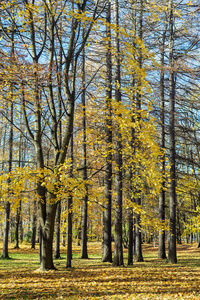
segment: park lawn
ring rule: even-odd
[[[178,246],[178,264],[174,265],[169,265],[166,260],[161,260],[157,258],[157,248],[149,245],[143,245],[144,263],[135,263],[131,266],[127,267],[127,250],[124,251],[125,257],[124,261],[125,267],[112,267],[111,263],[101,263],[101,243],[91,242],[88,246],[88,250],[90,259],[86,260],[80,259],[80,247],[74,245],[74,254],[72,263],[73,267],[70,269],[65,269],[66,259],[66,249],[61,247],[61,259],[55,261],[56,271],[42,272],[37,271],[39,267],[38,256],[38,245],[36,250],[30,250],[30,245],[21,245],[19,250],[13,249],[11,244],[9,252],[11,259],[7,260],[0,260],[0,299],[105,299],[200,299],[200,250],[194,245],[182,245]],[[2,250],[2,242],[0,247]]]

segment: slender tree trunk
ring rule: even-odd
[[[13,226],[14,228],[13,223],[13,217],[14,216],[10,215],[10,228],[9,233],[10,231],[10,242],[11,244],[14,240],[13,239]]]
[[[24,167],[25,163],[24,164],[25,159],[23,159],[23,156],[26,156],[24,155],[23,154],[23,150],[25,153],[25,149],[22,147],[24,146],[23,143],[23,137],[21,131],[20,133],[20,137],[19,154],[19,167]],[[21,244],[23,241],[23,230],[22,213],[22,200],[20,200],[19,203],[19,212],[20,210],[19,219],[19,237]],[[20,111],[20,129],[23,130],[22,127],[22,117],[23,119],[22,111]]]
[[[136,229],[135,222],[135,217],[133,214],[133,255],[135,255],[136,250],[135,252],[135,247],[136,249],[135,244],[136,244],[135,241],[136,240],[135,235],[135,227]]]
[[[41,265],[42,257],[42,228],[40,224],[39,229],[39,261]]]
[[[60,229],[61,213],[61,202],[60,200],[57,204],[56,217],[56,222],[55,239],[54,256],[55,259],[59,259],[60,257]]]
[[[169,133],[170,151],[170,173],[169,196],[169,231],[168,254],[168,263],[177,263],[176,242],[176,182],[175,151],[175,123],[174,119],[175,111],[175,80],[174,76],[175,76],[173,68],[174,68],[173,49],[174,45],[174,27],[173,4],[173,0],[169,0],[169,32],[170,36],[169,47],[169,64],[170,72],[169,77],[170,107]]]
[[[76,242],[77,246],[80,246],[81,242],[80,244],[81,240],[81,232],[82,218],[82,207],[80,207],[81,212],[80,210],[80,216],[77,221],[77,244]]]
[[[61,149],[62,143],[62,92],[61,88],[62,76],[62,47],[60,47],[59,52],[59,59],[57,62],[57,73],[58,73],[57,77],[58,83],[58,89],[59,107],[59,146]],[[60,254],[60,239],[61,215],[61,200],[60,200],[57,205],[56,218],[56,223],[55,238],[54,257],[55,259],[59,259],[61,257]],[[61,42],[62,40],[62,23],[60,24],[59,33],[59,38]]]
[[[4,231],[3,246],[1,258],[9,258],[8,249],[9,234],[10,220],[10,202],[8,201],[6,201],[5,208],[5,226]],[[9,172],[11,172],[12,168],[13,149],[13,103],[11,103],[10,112],[10,117],[11,121],[10,124],[9,143]],[[10,177],[8,180],[8,183],[12,182],[11,181]],[[11,240],[12,238],[12,230],[11,232]]]
[[[140,214],[136,214],[136,219],[135,217],[136,222],[135,233],[135,259],[138,263],[143,261],[142,250],[141,228],[141,218]],[[141,93],[142,83],[141,78],[138,78],[137,87],[137,92],[136,111],[138,123],[140,121],[141,117]],[[140,0],[139,5],[139,38],[142,42],[143,38],[143,0]],[[138,60],[139,68],[142,69],[143,58],[142,55],[142,50],[140,46],[139,49],[139,55]],[[139,190],[137,191],[138,195],[136,201],[137,205],[141,207],[141,194],[140,187],[138,187]],[[139,172],[139,168],[136,172],[137,176],[140,176]],[[140,145],[137,146],[140,147]],[[137,167],[140,168],[140,167],[141,166]]]
[[[160,227],[159,234],[159,246],[158,257],[162,259],[166,258],[165,237],[165,230],[163,227],[165,224],[165,154],[164,152],[161,158],[162,162],[161,161],[162,167],[161,171],[162,173],[162,184],[160,193],[159,198],[159,218],[161,229]],[[164,56],[165,38],[166,30],[163,34],[163,37],[161,49],[161,61],[160,82],[160,105],[161,137],[161,150],[165,152],[165,108],[164,87]]]
[[[8,249],[9,230],[9,226],[10,210],[10,203],[8,200],[5,205],[5,219],[6,219],[4,231],[3,246],[1,257],[2,258],[9,258]]]
[[[31,222],[31,215],[30,202],[28,202],[28,221],[27,232],[31,231],[30,230],[31,224],[30,226]]]
[[[20,199],[19,204],[16,210],[15,221],[15,247],[13,248],[19,248],[19,240],[20,236],[19,234],[21,230],[22,222],[21,212],[22,200],[21,201]],[[19,148],[19,152],[18,157],[19,161],[18,163],[20,169],[21,165],[23,166],[22,157],[22,134],[20,131]],[[22,112],[20,109],[20,128],[22,132]]]
[[[128,213],[128,234],[129,238],[128,251],[128,265],[132,265],[133,263],[133,254],[135,254],[135,229],[133,217],[133,209],[131,205],[130,205]],[[131,203],[135,202],[135,199],[133,197],[133,184],[132,179],[133,181],[133,177],[132,164],[129,169],[129,200]],[[135,135],[134,130],[132,127],[131,134],[132,134],[131,141],[131,147],[134,151],[135,146],[134,145],[134,137]],[[132,117],[132,122],[134,122],[134,117]],[[135,150],[133,154],[134,156],[135,152]]]
[[[68,197],[68,225],[67,242],[67,263],[66,267],[69,268],[71,267],[72,253],[72,217],[73,201],[73,197],[74,196],[70,195]],[[70,154],[71,158],[70,175],[71,179],[73,176],[73,136],[72,134],[71,141],[71,152]]]
[[[5,147],[6,143],[7,131],[7,127],[8,123],[6,121],[4,131],[3,143],[2,148],[2,166],[1,170],[3,174],[4,171],[5,161]],[[8,107],[6,110],[6,114],[8,114],[8,109],[9,111]]]
[[[87,249],[87,217],[88,203],[87,205],[88,200],[87,191],[87,187],[86,190],[86,195],[84,197],[82,213],[82,223],[81,240],[81,257],[82,259],[86,259],[88,258]]]
[[[8,201],[6,201],[5,208],[5,225],[3,242],[3,246],[1,258],[9,258],[8,249],[9,232],[10,220],[10,202]],[[13,117],[14,109],[14,105],[12,101],[13,99],[13,84],[11,84],[11,97],[10,116],[10,123],[9,142],[9,160],[8,162],[9,164],[8,168],[9,174],[12,170],[13,150],[13,127],[14,115]],[[12,22],[12,28],[10,41],[11,43],[11,52],[10,54],[12,60],[14,57],[14,22]],[[8,180],[8,183],[12,182],[11,181],[10,177]],[[12,237],[12,231],[11,233],[11,239]]]
[[[86,101],[85,80],[85,48],[83,48],[82,55],[82,89],[83,87],[82,96],[82,103],[83,117],[82,121],[83,129],[83,175],[83,180],[86,181],[87,179],[87,166],[86,139]],[[88,187],[86,183],[85,185],[85,194],[83,198],[82,222],[81,243],[81,257],[82,259],[86,259],[88,258],[87,247],[87,228],[88,208]],[[84,38],[84,28],[83,30],[83,40]]]
[[[131,207],[129,208],[128,223],[128,234],[129,238],[128,253],[128,265],[132,265],[133,263],[133,211]]]
[[[72,253],[72,211],[73,199],[71,194],[68,198],[68,225],[67,242],[67,268],[70,267],[71,267]]]
[[[62,229],[63,227],[62,234],[62,246],[65,246],[66,244],[67,231],[66,228],[67,219],[64,217],[62,224]],[[63,210],[66,211],[66,205],[65,203]]]
[[[133,253],[135,256],[135,225],[134,227],[135,218],[133,221],[133,209],[131,205],[130,205],[129,209],[128,222],[129,239],[128,252],[128,265],[132,265],[133,263]],[[133,197],[133,169],[136,167],[131,163],[129,169],[129,201],[132,203],[136,201]],[[132,2],[132,8],[131,6],[132,14],[132,19],[133,29],[136,33],[137,26],[136,21],[136,7],[137,3]],[[131,129],[131,137],[130,146],[132,150],[132,151],[131,155],[135,156],[135,131],[134,126]],[[132,111],[132,123],[134,124],[135,122],[135,103],[136,99],[134,91],[133,95],[131,107]],[[132,77],[132,84],[133,92],[135,89],[136,80],[135,78],[135,74],[133,74]],[[135,44],[135,40],[133,37],[132,45],[133,43],[133,48],[137,47],[136,46]],[[132,159],[130,155],[130,162],[131,160]]]
[[[182,244],[181,238],[181,234],[180,219],[180,212],[177,208],[177,242],[178,244]]]
[[[20,215],[19,228],[20,242],[23,243],[23,227],[22,214]],[[21,208],[20,208],[22,212],[22,200],[20,204],[21,206]]]
[[[33,206],[33,210],[32,225],[32,243],[31,248],[34,249],[35,249],[36,237],[37,221],[36,213],[37,209],[37,202],[34,198]]]
[[[114,253],[113,266],[119,266],[123,265],[123,256],[122,233],[122,138],[120,130],[120,126],[116,121],[115,138],[115,160],[117,168],[116,172],[115,181],[116,190],[115,207],[115,242]],[[121,88],[120,59],[120,55],[119,34],[118,30],[119,22],[119,11],[118,0],[114,0],[113,5],[114,3],[114,22],[116,33],[115,31],[114,41],[115,45],[114,46],[116,52],[115,59],[115,98],[118,103],[121,103],[121,93],[120,88]],[[121,116],[119,114],[119,119]]]
[[[136,215],[136,222],[137,226],[135,228],[135,260],[138,262],[143,262],[142,247],[142,242],[140,222],[140,215]],[[139,204],[139,201],[138,202]]]
[[[4,258],[5,255],[5,258],[8,258],[8,246],[5,245],[8,245],[8,239],[6,242],[6,239],[4,242],[4,238],[5,240],[7,236],[9,237],[9,231],[7,234],[5,231],[6,227],[9,228],[9,224],[7,225],[5,225],[2,235],[3,239],[3,244],[2,255],[1,257]],[[4,171],[4,167],[5,161],[4,163],[5,157],[5,146],[6,142],[7,128],[7,122],[5,123],[4,132],[2,148],[2,164],[1,173],[5,172]],[[7,203],[6,201],[5,208],[5,221],[6,223],[8,219],[9,220],[10,211],[10,207],[11,206],[7,207]],[[6,114],[8,114],[8,110],[6,110]],[[9,201],[8,203],[10,204]],[[8,210],[9,208],[9,212]]]
[[[112,262],[112,247],[111,224],[111,219],[112,197],[112,156],[111,152],[112,150],[112,105],[111,101],[112,97],[112,72],[111,49],[111,33],[110,29],[111,19],[111,13],[110,2],[107,3],[106,18],[107,25],[106,30],[107,39],[106,62],[106,68],[107,66],[106,75],[106,109],[107,113],[106,120],[106,139],[107,151],[105,175],[105,210],[103,216],[103,223],[104,227],[103,232],[103,255],[102,262]]]
[[[15,244],[14,248],[17,249],[19,248],[19,224],[21,212],[20,209],[20,203],[17,208],[16,214],[15,217]]]

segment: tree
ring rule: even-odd
[[[135,257],[136,261],[140,262],[143,261],[142,250],[141,230],[140,221],[140,217],[141,219],[140,213],[137,213],[136,216],[135,240]],[[136,107],[136,118],[139,123],[141,119],[141,99],[142,95],[141,93],[142,85],[142,81],[141,76],[139,76],[137,82],[137,86]],[[138,35],[141,42],[142,44],[143,36],[143,0],[140,0],[139,5],[139,22]],[[142,69],[143,58],[142,49],[140,45],[139,47],[138,64],[140,69]],[[137,205],[141,206],[141,195],[140,186],[136,187],[137,191],[136,192],[138,195],[136,201]],[[139,165],[136,169],[136,176],[140,177],[139,170],[137,170],[137,168],[141,167]],[[140,148],[139,144],[135,146]]]
[[[162,167],[161,171],[163,177],[161,189],[159,197],[159,219],[161,228],[159,232],[159,248],[158,257],[164,259],[166,258],[165,241],[165,228],[164,230],[165,224],[165,200],[166,196],[165,187],[166,184],[165,179],[165,130],[165,101],[164,90],[165,86],[164,81],[164,55],[165,47],[166,29],[163,33],[162,39],[161,50],[161,60],[160,81],[160,110],[161,132],[161,150],[163,151],[163,155],[161,159],[161,163]]]
[[[88,258],[87,247],[87,237],[88,217],[88,186],[86,182],[87,178],[87,162],[86,141],[86,89],[85,62],[85,47],[83,47],[82,54],[82,90],[83,88],[82,95],[82,110],[83,114],[82,118],[83,136],[82,146],[83,164],[83,173],[82,178],[83,176],[83,181],[85,181],[85,194],[83,197],[83,203],[82,218],[82,222],[81,243],[81,258],[86,259]],[[85,35],[85,31],[83,28],[82,37],[82,38],[84,42]]]
[[[105,173],[105,210],[103,216],[103,223],[104,227],[103,232],[103,255],[102,262],[112,262],[112,247],[111,224],[111,219],[112,197],[112,139],[112,101],[111,103],[112,95],[112,75],[111,40],[111,31],[110,27],[111,21],[111,5],[108,1],[106,11],[106,36],[107,40],[106,53],[106,123],[105,127],[106,135],[106,145],[107,149]]]
[[[116,165],[115,185],[116,192],[115,205],[115,243],[114,254],[113,265],[118,266],[123,265],[123,258],[122,235],[122,138],[120,126],[116,121],[115,138],[115,161]],[[119,25],[119,9],[118,0],[114,0],[114,16],[115,34],[114,38],[115,58],[114,83],[115,81],[115,101],[120,104],[122,100],[121,99],[121,92],[120,90],[121,86],[120,63],[120,54],[119,31],[118,29]],[[118,118],[121,118],[121,114],[119,114]]]
[[[24,120],[28,134],[35,148],[35,154],[38,172],[37,189],[37,193],[39,201],[39,212],[42,237],[41,245],[42,249],[41,262],[40,270],[54,269],[52,254],[52,250],[54,227],[57,204],[59,198],[57,193],[59,189],[59,167],[64,164],[73,128],[74,113],[76,94],[76,87],[77,65],[80,54],[86,43],[95,22],[103,9],[99,9],[99,1],[90,3],[91,13],[91,19],[85,19],[86,7],[90,2],[86,0],[76,4],[76,10],[72,18],[73,20],[71,29],[67,33],[67,47],[60,41],[57,29],[64,15],[71,14],[69,4],[65,1],[59,1],[55,3],[52,1],[42,1],[41,9],[36,3],[31,4],[29,1],[17,2],[14,4],[21,18],[16,18],[14,26],[18,32],[19,39],[23,42],[23,46],[32,60],[32,64],[29,63],[29,68],[32,72],[32,77],[18,83],[23,92],[23,97],[20,104],[23,109]],[[62,101],[64,109],[64,130],[62,143],[61,147],[58,142],[58,136],[59,134],[58,125],[60,121],[57,112],[58,105],[57,91],[53,88],[56,83],[55,78],[55,58],[57,54],[57,45],[61,44],[64,59],[63,66]],[[45,168],[44,141],[47,136],[51,142],[51,145],[54,151],[54,161],[51,165],[52,175],[51,187],[45,186],[44,180]],[[87,29],[83,40],[79,45],[79,30],[81,26],[82,17],[87,25]],[[32,96],[27,92],[29,83],[33,92]],[[32,118],[28,118],[28,111],[30,112]],[[48,53],[48,60],[43,60]],[[22,19],[21,25],[17,23]],[[7,10],[11,9],[8,4]],[[31,110],[28,104],[31,103]],[[25,30],[26,34],[22,35]],[[67,26],[67,22],[63,26]],[[30,45],[31,53],[29,50]]]
[[[170,173],[169,196],[169,227],[168,256],[168,261],[171,263],[177,263],[176,250],[176,180],[175,149],[175,125],[174,121],[175,109],[175,84],[174,61],[173,53],[174,47],[173,43],[174,39],[174,29],[173,0],[169,0],[169,32],[170,36],[169,41],[169,73],[170,71],[169,77],[169,81],[170,103],[170,125],[169,129],[170,149]]]
[[[13,116],[14,104],[13,102],[14,98],[14,87],[12,83],[11,82],[10,87],[11,104],[10,107],[10,120],[9,141],[9,151],[8,168],[8,172],[11,172],[12,170],[13,148],[13,124],[14,114]],[[3,243],[3,247],[2,251],[1,258],[9,258],[8,249],[9,226],[10,224],[10,202],[8,199],[5,204],[5,225]],[[11,33],[10,37],[6,32],[6,37],[10,43],[11,46],[10,57],[11,60],[14,60],[15,53],[14,52],[14,17],[15,16],[11,15]],[[11,179],[9,176],[8,179],[8,185],[11,181]]]
[[[68,224],[67,241],[67,261],[66,268],[71,267],[72,253],[72,220],[73,196],[71,192],[68,197]],[[71,164],[70,168],[69,173],[70,178],[73,178],[73,134],[71,138],[70,152]]]

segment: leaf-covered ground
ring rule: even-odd
[[[101,262],[101,243],[89,243],[89,255],[90,259],[86,260],[80,259],[80,247],[74,246],[73,266],[70,270],[65,268],[66,260],[66,250],[62,248],[62,259],[56,260],[55,263],[58,271],[51,271],[43,273],[36,271],[39,267],[38,258],[38,248],[35,250],[30,250],[30,245],[22,245],[19,250],[12,249],[12,244],[9,251],[11,259],[7,260],[0,260],[0,299],[200,299],[200,250],[196,246],[186,245],[178,246],[178,265],[170,265],[165,261],[157,259],[157,248],[147,245],[143,245],[144,263],[135,263],[130,267],[126,267],[127,259],[127,251],[125,251],[125,267],[113,268],[111,264]]]

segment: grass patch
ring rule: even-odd
[[[167,260],[162,260],[157,258],[157,248],[147,245],[143,245],[144,263],[134,263],[133,266],[126,266],[127,260],[127,250],[124,250],[125,263],[124,267],[113,268],[111,264],[101,262],[102,249],[100,243],[89,243],[88,251],[90,259],[80,259],[80,247],[73,246],[74,251],[72,264],[72,268],[66,270],[66,249],[62,247],[61,252],[62,259],[55,260],[55,265],[58,270],[41,273],[33,272],[39,267],[38,250],[30,250],[30,245],[22,245],[20,249],[12,249],[12,244],[9,250],[11,260],[0,260],[0,298],[3,299],[100,299],[200,299],[200,250],[195,247],[197,246],[185,245],[178,246],[178,264],[174,265],[167,264]]]

